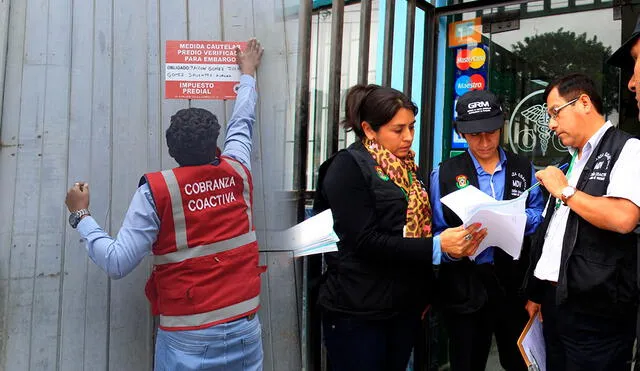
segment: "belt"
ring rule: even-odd
[[[229,322],[234,322],[242,320],[250,321],[254,319],[256,315],[255,311],[254,313],[250,314],[249,315],[238,318]]]
[[[546,280],[544,282],[554,287],[557,287],[558,285],[558,283],[554,281],[550,281]]]

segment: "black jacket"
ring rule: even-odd
[[[636,237],[634,233],[622,234],[597,228],[586,221],[572,210],[569,215],[563,241],[558,285],[556,291],[556,303],[560,304],[569,302],[579,310],[590,314],[614,317],[628,314],[636,309],[637,301],[637,256]],[[624,132],[610,127],[604,135],[586,163],[577,184],[577,189],[594,196],[605,196],[610,180],[610,173],[625,143],[631,136]],[[532,262],[529,272],[527,292],[532,301],[540,303],[543,295],[543,283],[532,274],[541,255],[546,232],[551,220],[555,198],[550,197],[544,222],[538,230],[532,250]]]
[[[507,253],[500,249],[494,249],[494,265],[484,264],[476,264],[467,258],[454,262],[442,263],[439,270],[438,285],[440,293],[441,303],[446,309],[459,313],[471,313],[480,309],[487,303],[488,297],[487,287],[497,287],[502,289],[502,294],[514,300],[521,301],[524,308],[525,297],[522,287],[528,265],[529,245],[529,238],[525,237],[523,251],[519,260],[514,261]],[[479,187],[475,165],[469,153],[465,152],[442,163],[439,170],[439,187],[442,197],[457,190],[457,180],[461,177],[467,179],[472,186]],[[505,200],[516,198],[531,186],[531,179],[532,165],[527,158],[505,151],[506,160],[504,195]],[[463,224],[458,216],[445,205],[443,205],[443,212],[445,220],[449,226],[454,227]]]
[[[377,164],[361,143],[357,142],[341,151],[320,166],[314,211],[318,212],[330,207],[334,218],[334,229],[340,239],[338,252],[325,255],[327,271],[319,293],[319,304],[327,310],[374,319],[389,318],[401,313],[419,314],[430,301],[433,284],[432,255],[432,240],[428,238],[403,238],[403,227],[406,223],[407,200],[402,190],[391,181],[376,172]]]

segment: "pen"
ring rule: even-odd
[[[523,192],[523,193],[528,192],[536,187],[540,185],[540,182],[537,182],[534,184]],[[566,169],[569,165],[568,163],[565,163],[557,167],[561,170],[562,170]]]

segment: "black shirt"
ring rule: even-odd
[[[341,152],[321,166],[316,205],[321,204],[331,208],[334,220],[334,229],[340,239],[339,252],[326,255],[328,270],[325,281],[320,289],[319,303],[328,310],[375,318],[385,318],[404,312],[420,313],[430,300],[433,274],[432,265],[432,238],[403,238],[403,228],[406,222],[407,201],[401,189],[390,180],[385,180],[378,176],[374,168],[376,164],[360,142]]]

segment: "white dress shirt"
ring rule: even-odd
[[[570,208],[561,203],[556,211],[554,205],[547,203],[543,216],[548,212],[554,213],[546,232],[542,254],[534,271],[534,276],[542,280],[557,282],[559,275],[563,241],[566,229]],[[636,164],[640,156],[640,140],[633,138],[626,142],[620,154],[611,171],[610,180],[605,197],[613,197],[627,199],[640,207],[640,192],[636,189],[640,184],[640,167]],[[585,166],[593,151],[600,141],[605,132],[613,125],[608,120],[588,141],[584,146],[580,158],[577,157],[577,148],[568,148],[574,159],[568,179],[569,185],[575,187]]]

